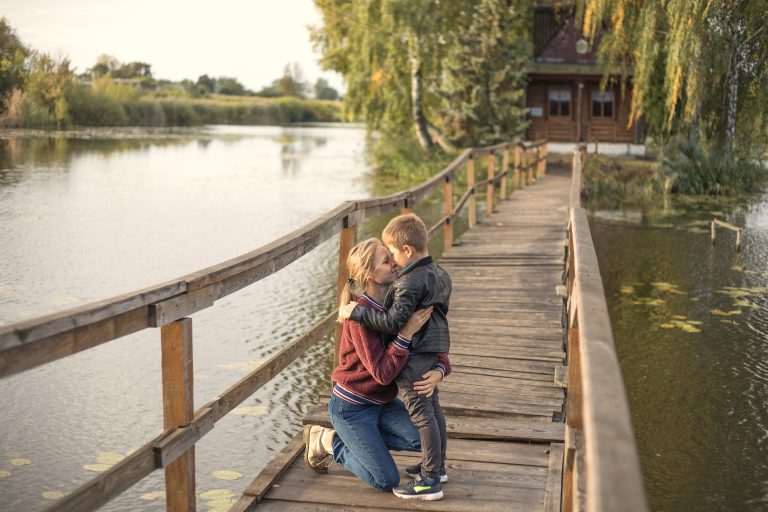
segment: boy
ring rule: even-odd
[[[437,364],[437,353],[449,351],[450,342],[447,315],[452,284],[449,275],[433,261],[428,252],[428,236],[425,224],[415,214],[403,214],[392,219],[382,233],[382,240],[392,253],[395,262],[401,269],[401,274],[391,287],[385,299],[383,311],[356,306],[354,301],[344,307],[341,315],[375,330],[393,335],[397,334],[415,310],[433,306],[433,312],[428,322],[410,341],[410,356],[396,379],[411,419],[419,431],[422,450],[422,463],[406,468],[406,472],[414,478],[407,484],[394,488],[393,493],[399,497],[407,499],[438,500],[443,497],[441,482],[447,481],[445,467],[446,427],[436,388],[430,398],[413,390],[413,382],[421,380],[425,372],[441,366]]]

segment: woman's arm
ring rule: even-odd
[[[408,356],[410,338],[427,322],[432,311],[431,307],[414,312],[408,320],[396,339],[385,348],[381,344],[379,334],[354,321],[346,320],[344,324],[344,329],[349,335],[356,352],[365,368],[374,378],[377,382],[383,385],[391,384],[404,365]]]

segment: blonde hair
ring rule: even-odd
[[[384,245],[378,238],[370,238],[353,246],[348,256],[347,263],[349,277],[342,290],[340,296],[340,309],[351,301],[356,300],[366,292],[369,278],[370,278],[375,267],[375,256],[376,248],[380,246],[384,247]]]
[[[416,215],[412,213],[398,215],[389,221],[382,233],[382,238],[385,244],[389,246],[393,246],[399,250],[408,245],[412,246],[418,252],[422,252],[427,249],[428,239],[428,235],[426,227],[423,221]]]

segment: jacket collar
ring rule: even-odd
[[[427,256],[423,258],[406,266],[406,267],[401,270],[401,275],[403,275],[413,270],[413,269],[433,263],[433,260],[431,256]]]

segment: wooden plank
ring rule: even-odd
[[[304,447],[302,432],[300,432],[275,456],[243,492],[241,497],[230,510],[230,512],[243,512],[253,510],[259,503],[280,477],[289,469],[296,458],[303,453]]]
[[[35,367],[94,347],[106,342],[138,331],[148,327],[148,306],[143,306],[138,308],[86,325],[64,332],[11,347],[0,351],[0,379]]]
[[[568,388],[568,365],[558,365],[555,369],[555,373],[554,380],[555,384],[563,388]]]
[[[548,478],[545,490],[544,501],[544,512],[560,512],[561,508],[562,484],[562,479],[564,448],[563,443],[552,443],[551,447],[548,471]]]
[[[172,298],[150,305],[149,310],[149,325],[152,327],[158,327],[177,320],[213,305],[215,297],[215,290],[213,286],[209,286],[201,289],[186,293],[181,294]]]
[[[509,441],[542,442],[562,441],[564,434],[564,423],[553,422],[542,419],[538,421],[506,418],[501,420],[492,418],[479,418],[449,414],[446,418],[447,436],[452,439],[488,439]],[[302,420],[303,424],[312,424],[319,425],[329,428],[333,427],[326,406],[319,405],[311,408],[304,416]]]
[[[164,430],[186,426],[192,420],[194,408],[193,380],[192,320],[187,317],[161,327],[161,349]],[[195,448],[194,445],[165,468],[166,509],[171,512],[184,512],[195,507]]]
[[[136,291],[69,309],[61,312],[23,321],[0,327],[0,351],[1,351],[83,328],[89,325],[112,320],[115,316],[121,316],[158,301],[186,292],[186,282],[175,280]]]

